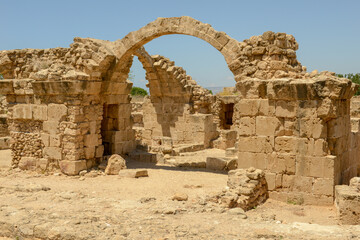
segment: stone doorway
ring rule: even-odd
[[[221,128],[226,130],[230,129],[233,124],[233,119],[234,107],[234,103],[230,103],[226,104],[224,103],[222,104],[221,121]]]

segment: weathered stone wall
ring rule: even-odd
[[[360,221],[360,177],[355,177],[350,180],[349,186],[345,185],[339,185],[335,187],[335,194],[336,198],[335,205],[337,209],[338,213],[339,221],[341,224],[345,224],[358,225]]]
[[[64,169],[70,174],[76,173],[75,166],[79,169],[85,169],[94,164],[96,158],[102,157],[102,147],[100,130],[102,115],[102,105],[100,99],[99,90],[95,89],[102,85],[95,82],[39,82],[32,80],[15,80],[8,83],[9,93],[6,98],[9,103],[9,124],[10,134],[12,139],[11,148],[13,152],[13,167],[22,166],[36,166],[40,161],[45,167],[41,170],[46,171],[48,167],[55,168],[59,166]],[[69,169],[69,161],[73,161],[74,165]],[[97,92],[97,96],[92,95]],[[48,161],[44,163],[44,158]]]
[[[241,99],[235,107],[240,116],[239,120],[238,161],[238,167],[243,168],[254,167],[265,170],[271,197],[282,199],[291,198],[296,198],[306,203],[317,204],[332,204],[334,195],[334,186],[346,182],[349,177],[346,172],[349,165],[349,154],[348,141],[350,133],[350,99],[354,91],[351,82],[345,79],[340,80],[334,77],[325,77],[315,80],[293,80],[289,79],[275,80],[247,80],[237,84]]]
[[[74,43],[71,44],[69,48],[37,49],[27,49],[0,51],[0,71],[5,79],[30,79],[42,81],[47,80],[53,81],[70,80],[101,80],[107,73],[106,71],[115,60],[115,56],[113,52],[111,42],[101,40],[91,39],[74,38]]]
[[[172,145],[187,144],[203,144],[205,148],[210,146],[210,141],[216,134],[216,127],[212,124],[211,105],[214,98],[209,91],[196,84],[196,82],[186,72],[183,68],[176,66],[174,62],[160,55],[149,56],[143,48],[140,48],[136,54],[143,65],[146,72],[146,76],[150,93],[150,97],[146,98],[142,106],[142,123],[136,126],[142,125],[142,129],[136,128],[137,138],[140,145],[148,147],[148,150],[155,151],[164,151],[164,142],[170,143],[170,148]],[[133,117],[141,118],[139,114],[133,114]]]
[[[8,127],[7,122],[7,111],[8,113],[7,107],[6,96],[4,96],[0,95],[0,137],[4,137],[9,135]]]
[[[350,154],[349,155],[349,162],[347,170],[346,168],[345,170],[347,178],[348,179],[355,176],[360,176],[360,97],[358,96],[354,96],[351,100],[350,105],[351,127],[351,131],[349,149]]]

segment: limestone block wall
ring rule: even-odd
[[[146,98],[142,106],[142,116],[143,120],[142,129],[136,128],[136,133],[139,144],[148,147],[149,150],[155,151],[159,151],[164,147],[160,144],[165,141],[170,142],[174,145],[183,144],[202,144],[208,147],[212,138],[216,131],[215,127],[212,123],[212,117],[208,115],[211,111],[211,105],[214,98],[209,91],[196,84],[196,82],[186,72],[183,68],[176,66],[174,62],[162,56],[158,55],[150,56],[142,47],[136,51],[136,55],[139,59],[146,71],[146,76],[150,93],[150,97]],[[201,118],[198,114],[204,114]],[[195,130],[193,125],[196,125]]]
[[[160,145],[156,141],[160,140],[164,137],[171,138],[173,145],[186,144],[204,144],[205,147],[209,147],[211,141],[217,133],[216,130],[216,126],[213,122],[213,116],[210,114],[190,114],[190,107],[188,103],[178,103],[174,102],[174,98],[162,98],[160,102],[156,103],[152,102],[151,99],[146,99],[143,105],[143,121],[144,129],[142,135],[141,145],[154,146]]]
[[[360,176],[360,98],[359,96],[355,96],[351,98],[350,107],[351,132],[350,139],[350,143],[349,166],[347,170],[349,177],[347,178],[348,180],[350,176]]]
[[[271,197],[285,200],[291,198],[295,198],[302,202],[314,204],[332,204],[334,195],[334,186],[346,181],[353,173],[346,173],[349,167],[350,99],[354,91],[351,82],[347,80],[328,77],[324,77],[316,80],[294,80],[290,79],[272,80],[248,80],[237,84],[237,88],[241,98],[236,105],[236,110],[239,114],[238,168],[256,167],[265,171]]]
[[[8,119],[11,138],[11,147],[13,154],[12,166],[24,169],[36,169],[41,168],[42,171],[53,170],[60,167],[62,171],[68,174],[76,174],[81,170],[89,168],[99,161],[103,154],[104,148],[101,133],[101,125],[103,117],[103,102],[100,96],[101,86],[101,82],[95,81],[61,81],[57,82],[45,81],[41,82],[32,80],[14,80],[10,81],[4,81],[0,84],[3,91],[7,90],[7,97],[9,112],[9,117]]]

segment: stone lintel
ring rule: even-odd
[[[37,81],[32,83],[33,89],[35,95],[95,95],[100,94],[101,88],[101,81]]]

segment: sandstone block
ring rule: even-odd
[[[28,120],[32,119],[32,105],[28,104],[18,104],[14,106],[13,111],[13,118],[16,119],[28,119]]]
[[[261,169],[265,169],[267,168],[267,164],[268,158],[267,154],[263,153],[259,153],[243,152],[239,152],[238,154],[237,167],[240,168],[246,168],[253,167]]]
[[[0,137],[0,150],[9,149],[10,149],[10,142],[11,138],[9,137]]]
[[[206,162],[206,167],[207,169],[216,170],[224,170],[226,166],[227,162],[226,160],[222,158],[212,157],[207,157]]]
[[[296,168],[296,155],[283,153],[275,153],[275,152],[268,156],[267,167],[267,169],[274,173],[278,173],[295,174]]]
[[[121,156],[117,154],[113,154],[108,160],[108,162],[107,166],[105,170],[105,174],[110,175],[117,175],[121,169],[125,169],[126,167],[126,163],[125,159],[121,157]]]
[[[242,116],[256,116],[258,112],[259,108],[259,104],[260,104],[259,100],[255,99],[242,99],[235,105],[237,105],[236,108],[239,109],[239,115]]]
[[[89,126],[90,134],[96,134],[98,129],[97,126],[97,122],[95,121],[90,121]]]
[[[135,178],[144,177],[148,177],[148,171],[145,169],[122,169],[124,170],[120,170],[118,174],[120,178],[124,177],[125,178]]]
[[[100,145],[96,147],[95,156],[97,158],[99,158],[103,156],[104,152],[104,145]]]
[[[37,159],[36,163],[36,167],[41,170],[44,171],[48,169],[49,164],[49,160],[45,158],[39,158],[41,159]]]
[[[44,156],[50,158],[50,159],[61,160],[62,158],[62,153],[61,148],[57,147],[44,147],[43,152]]]
[[[48,119],[52,121],[56,121],[58,122],[62,120],[63,120],[64,116],[65,118],[67,114],[67,109],[66,105],[62,104],[49,104],[48,107]]]
[[[280,120],[276,117],[269,117],[263,116],[259,116],[257,117],[256,118],[256,135],[269,136],[276,136],[282,129],[282,124]]]
[[[296,175],[305,176],[317,177],[324,178],[332,178],[333,180],[335,173],[335,168],[334,168],[337,163],[337,159],[335,156],[315,157],[310,157],[300,156],[300,155],[296,157]]]
[[[280,136],[275,138],[275,151],[279,152],[298,153],[302,153],[303,155],[307,155],[308,147],[308,139],[306,138],[299,138],[291,136]]]
[[[276,115],[275,114],[275,101],[266,99],[259,99],[259,115],[272,116]]]
[[[360,191],[353,187],[344,185],[337,185],[339,186],[335,186],[335,200],[339,218],[341,224],[358,225],[360,222]]]
[[[296,117],[296,111],[297,109],[296,102],[290,101],[278,101],[277,100],[276,105],[275,115],[278,117],[292,118]]]
[[[334,179],[332,179],[318,178],[314,180],[313,191],[314,194],[325,195],[330,196],[334,196]]]
[[[276,189],[276,174],[274,173],[266,173],[265,176],[268,188],[268,190],[270,190],[271,191]]]
[[[238,146],[239,152],[245,152],[264,153],[269,153],[273,151],[274,141],[273,143],[273,138],[264,136],[254,136],[252,137],[239,137],[238,142]]]
[[[60,147],[61,143],[62,137],[61,135],[49,135],[49,146],[52,147]]]
[[[93,147],[98,145],[99,136],[96,134],[88,134],[84,136],[84,146],[89,147]]]
[[[251,117],[241,117],[239,121],[239,127],[238,132],[240,136],[245,136],[254,135],[255,133],[255,119]]]
[[[227,160],[226,167],[227,170],[233,170],[238,168],[237,158],[232,158],[234,159]]]
[[[76,175],[81,171],[87,169],[86,162],[86,160],[81,160],[73,161],[63,160],[59,162],[59,165],[62,172],[67,175]]]
[[[32,109],[33,113],[33,119],[35,120],[44,121],[48,120],[47,110],[48,112],[48,110],[46,105],[33,105]]]
[[[85,147],[84,149],[85,155],[85,159],[91,159],[95,157],[95,147]]]
[[[10,81],[2,80],[0,83],[0,94],[7,95],[5,94],[10,94],[14,93],[14,90],[12,81]],[[10,58],[9,60],[11,61]]]
[[[313,179],[312,177],[309,177],[295,176],[292,187],[293,191],[298,191],[303,192],[312,193]]]
[[[44,121],[43,124],[43,130],[47,133],[52,134],[50,135],[54,135],[58,134],[59,130],[58,128],[59,124],[59,122],[55,121]]]
[[[35,170],[36,168],[36,158],[34,157],[22,157],[19,162],[19,163],[18,167],[22,170]]]

